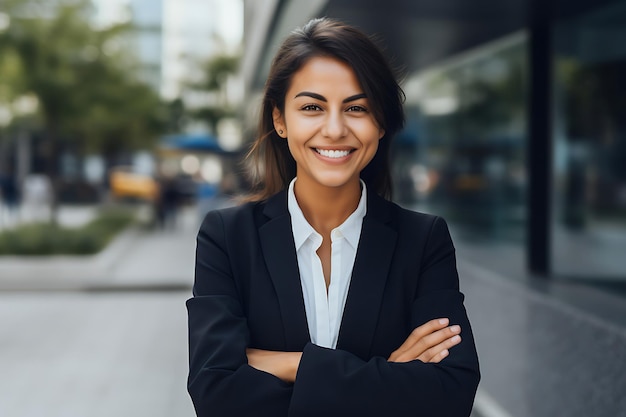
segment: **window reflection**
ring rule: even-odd
[[[555,273],[569,277],[626,279],[626,157],[626,45],[626,1],[621,2],[575,19],[559,22],[555,30],[555,198],[553,253]]]
[[[451,221],[476,235],[522,241],[524,228],[526,175],[525,164],[525,72],[526,60],[524,35],[517,34],[463,56],[452,62],[428,71],[412,75],[406,84],[408,129],[416,138],[412,166],[400,165],[402,172],[407,172],[413,193],[409,196],[403,195],[421,210],[442,213]]]
[[[526,222],[527,189],[527,45],[526,34],[518,33],[479,48],[436,67],[410,75],[404,87],[407,95],[407,129],[399,138],[394,157],[396,196],[400,203],[425,211],[444,215],[464,237],[498,243],[509,242],[522,254]],[[626,123],[626,30],[626,0],[621,1],[554,24],[553,141],[554,145],[551,259],[554,275],[563,278],[589,278],[596,283],[626,283]]]

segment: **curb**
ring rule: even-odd
[[[105,287],[107,275],[113,267],[116,261],[129,252],[131,245],[141,236],[141,231],[138,226],[130,226],[117,234],[109,244],[101,251],[95,254],[82,256],[74,255],[30,256],[0,256],[0,291],[28,291],[81,290],[99,287]]]
[[[472,413],[472,417],[511,417],[513,416],[503,408],[487,393],[483,390],[479,388],[476,394],[474,404],[474,408]]]

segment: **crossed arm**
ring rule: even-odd
[[[419,360],[425,363],[438,363],[449,355],[449,349],[460,343],[461,339],[459,334],[461,330],[459,325],[448,326],[449,321],[446,317],[430,321],[414,329],[401,346],[392,353],[387,360],[391,362],[401,363]],[[248,348],[246,352],[248,364],[254,368],[271,374],[286,382],[291,383],[295,382],[298,368],[303,352],[282,352]]]

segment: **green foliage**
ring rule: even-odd
[[[91,222],[80,228],[64,228],[54,223],[38,223],[25,225],[0,233],[0,255],[52,255],[63,254],[84,255],[96,253],[103,249],[116,234],[132,223],[134,217],[131,212],[120,210],[109,210],[103,212]]]
[[[204,69],[206,75],[204,83],[204,89],[211,91],[216,91],[222,88],[222,86],[226,83],[228,76],[235,74],[238,69],[240,60],[239,56],[225,55],[217,55],[205,64]]]
[[[134,30],[130,24],[119,24],[105,28],[96,28],[89,23],[93,10],[90,2],[86,0],[6,0],[5,9],[11,17],[10,26],[0,34],[0,102],[11,105],[19,96],[30,95],[37,99],[41,126],[30,127],[43,129],[48,140],[54,143],[62,138],[66,141],[73,141],[86,151],[98,151],[110,154],[126,150],[149,147],[162,132],[166,123],[165,110],[157,93],[135,76],[139,72],[134,57],[126,46],[133,40]]]
[[[228,78],[236,73],[238,69],[240,61],[240,57],[236,55],[217,55],[201,65],[201,70],[204,76],[199,82],[189,83],[188,86],[191,90],[209,92],[214,98],[214,104],[197,108],[189,112],[189,116],[193,119],[206,121],[215,130],[220,119],[228,117],[232,117],[236,114],[235,110],[228,101],[226,91]]]

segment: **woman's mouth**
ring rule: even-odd
[[[315,151],[319,154],[325,157],[330,158],[342,158],[348,156],[351,152],[351,150],[337,150],[321,149],[315,148]]]

